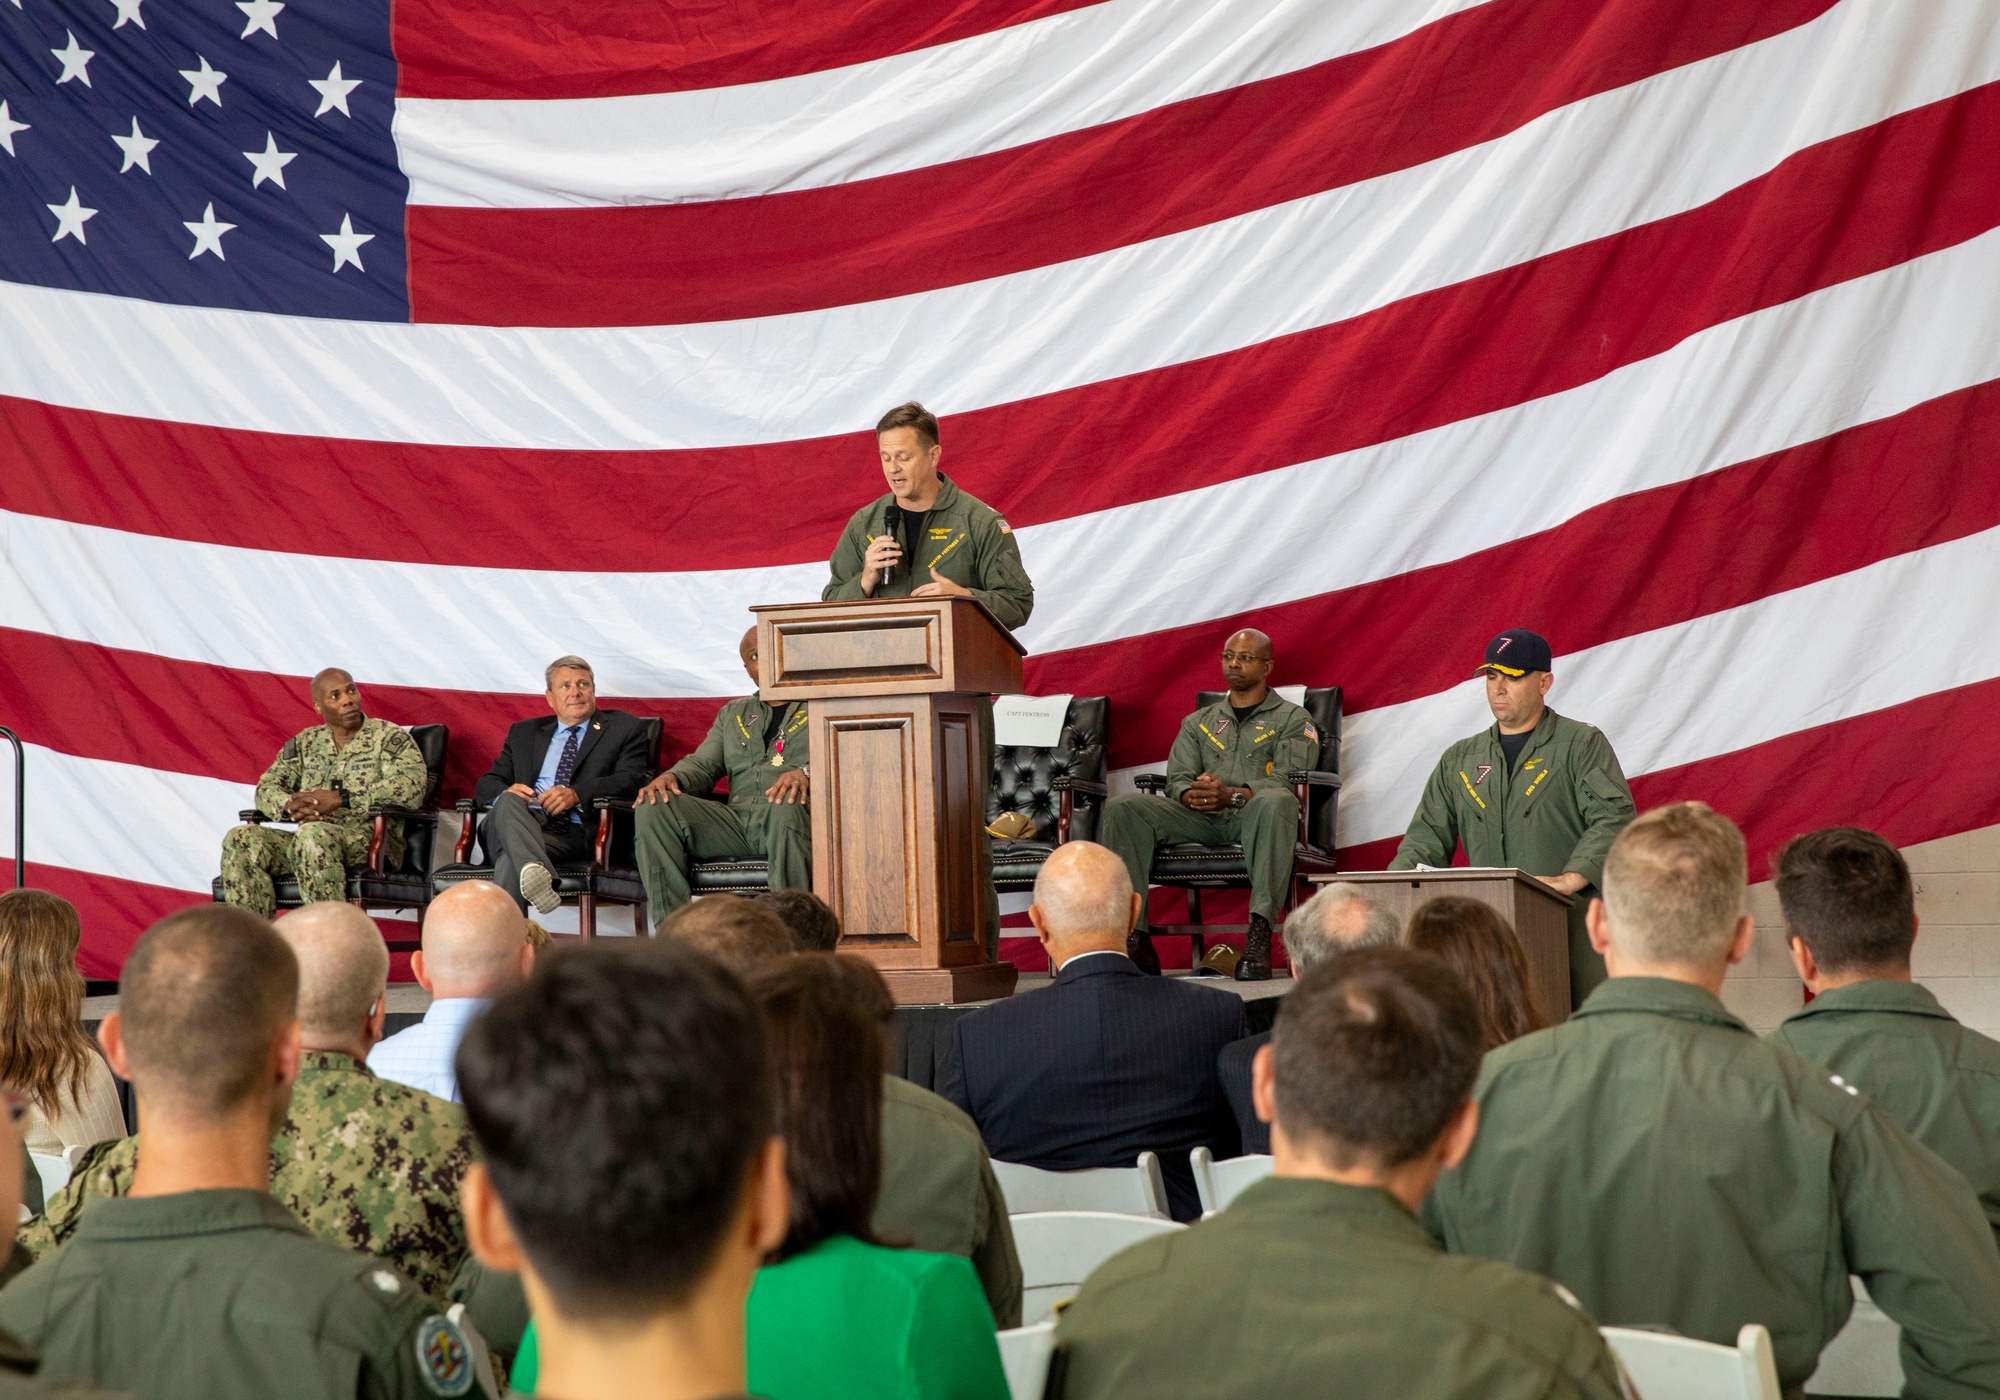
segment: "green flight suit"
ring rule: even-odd
[[[1381,1400],[1622,1400],[1617,1367],[1593,1322],[1563,1301],[1547,1282],[1501,1264],[1446,1255],[1403,1204],[1383,1189],[1296,1178],[1267,1178],[1244,1191],[1226,1210],[1189,1228],[1132,1245],[1094,1271],[1058,1321],[1057,1342],[1068,1350],[1064,1400],[1150,1400],[1154,1397]]]
[[[886,513],[895,496],[887,493],[855,513],[846,526],[830,560],[831,577],[822,594],[823,601],[903,598],[932,580],[930,569],[970,590],[1004,627],[1015,631],[1027,623],[1034,606],[1034,590],[1007,520],[940,474],[940,491],[926,517],[924,541],[909,540],[907,519],[899,538],[904,553],[892,579],[864,595],[860,582],[867,546],[887,530]],[[988,957],[997,958],[999,934],[998,895],[992,884],[990,840],[980,841],[980,881],[986,896]],[[985,775],[979,809],[982,826],[994,767],[993,711],[990,698],[981,706],[980,771]]]
[[[1521,752],[1518,768],[1510,774],[1496,725],[1448,747],[1432,774],[1389,871],[1448,866],[1461,842],[1473,867],[1513,867],[1543,878],[1572,872],[1585,876],[1587,886],[1572,897],[1568,923],[1571,1006],[1577,1006],[1606,976],[1603,958],[1590,947],[1584,916],[1602,881],[1603,862],[1615,837],[1637,814],[1631,792],[1612,748],[1599,730],[1547,710]]]
[[[1822,992],[1769,1036],[1855,1086],[1903,1128],[1961,1173],[1976,1192],[1996,1235],[2000,1238],[2000,1043],[1960,1025],[1927,988],[1910,982],[1869,980]]]
[[[63,1383],[43,1384],[34,1379],[41,1360],[33,1349],[5,1332],[0,1330],[0,1400],[33,1400],[37,1397],[65,1397],[69,1400],[93,1400],[93,1396],[111,1400],[112,1394],[87,1385]]]
[[[765,798],[770,787],[787,772],[804,770],[809,764],[809,713],[805,703],[788,704],[769,745],[764,739],[773,708],[754,695],[725,703],[701,744],[669,769],[684,793],[661,803],[644,802],[635,807],[635,854],[655,924],[692,899],[688,872],[693,861],[761,857],[767,860],[769,889],[810,889],[812,844],[809,808],[803,803],[772,803]],[[726,775],[730,784],[727,806],[702,798]]]
[[[978,1129],[969,1116],[946,1099],[894,1075],[885,1075],[882,1115],[882,1178],[872,1224],[878,1238],[927,1252],[955,1254],[972,1262],[999,1329],[1020,1326],[1024,1282],[1005,1202]]]
[[[1684,1335],[1732,1347],[1742,1324],[1757,1321],[1770,1330],[1779,1381],[1796,1396],[1853,1307],[1848,1275],[1859,1275],[1882,1310],[1899,1323],[1908,1397],[2000,1394],[2000,1252],[1966,1180],[1868,1100],[1784,1046],[1761,1041],[1705,989],[1674,980],[1622,976],[1600,986],[1568,1022],[1489,1051],[1474,1092],[1480,1106],[1478,1134],[1462,1164],[1442,1176],[1424,1211],[1449,1250],[1512,1263],[1563,1283],[1605,1325],[1665,1325]]]
[[[98,1201],[69,1243],[0,1290],[0,1324],[40,1352],[43,1379],[89,1381],[159,1400],[344,1400],[469,1395],[475,1387],[467,1339],[419,1289],[377,1260],[318,1241],[269,1194],[242,1188]]]
[[[378,1258],[440,1300],[468,1251],[458,1191],[475,1151],[463,1107],[378,1076],[346,1054],[322,1051],[303,1052],[288,1111],[272,1143],[271,1194],[319,1239]],[[138,1136],[98,1143],[79,1161],[69,1183],[49,1201],[45,1212],[21,1228],[21,1242],[39,1257],[72,1237],[96,1201],[127,1194],[138,1159]]]
[[[232,828],[224,837],[221,875],[225,901],[269,918],[276,908],[273,876],[296,875],[305,902],[345,900],[347,868],[364,863],[372,836],[372,819],[364,813],[374,805],[417,806],[423,795],[428,773],[421,752],[405,728],[380,718],[366,718],[346,747],[336,750],[329,728],[318,725],[289,739],[256,787],[255,807],[273,820],[283,820],[285,802],[302,791],[321,789],[341,791],[345,803],[329,815],[291,830],[248,823]],[[386,823],[383,855],[387,866],[397,866],[406,852],[402,821],[391,817]]]
[[[1318,767],[1321,738],[1306,711],[1271,690],[1240,726],[1226,698],[1185,718],[1168,758],[1166,796],[1134,792],[1110,798],[1100,819],[1098,841],[1125,860],[1135,891],[1146,890],[1156,848],[1171,843],[1242,844],[1251,882],[1250,914],[1263,916],[1276,927],[1290,890],[1300,811],[1288,772]],[[1242,808],[1200,813],[1181,804],[1182,796],[1202,773],[1211,773],[1226,786],[1250,788],[1253,794]],[[1148,927],[1142,910],[1140,929]]]

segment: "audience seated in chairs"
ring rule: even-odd
[[[525,909],[530,905],[545,915],[562,903],[555,887],[555,868],[592,859],[596,827],[588,818],[597,799],[626,800],[636,795],[652,761],[642,721],[627,712],[597,708],[594,672],[586,660],[566,655],[546,667],[547,701],[554,714],[513,724],[492,767],[475,785],[475,802],[491,808],[480,827],[481,845],[493,868],[493,881]]]
[[[1056,975],[1053,983],[970,1013],[957,1021],[944,1094],[973,1118],[993,1157],[1048,1169],[1132,1166],[1143,1150],[1159,1152],[1174,1218],[1192,1220],[1201,1212],[1186,1154],[1202,1144],[1218,1156],[1235,1156],[1239,1137],[1217,1074],[1217,1054],[1245,1032],[1243,1001],[1233,993],[1183,980],[1147,976],[1124,951],[1142,905],[1122,859],[1095,843],[1070,841],[1051,854],[1037,878],[1030,914]]]
[[[127,1133],[115,1079],[81,1026],[85,986],[75,962],[81,939],[81,923],[75,907],[55,894],[33,889],[12,889],[0,895],[0,1081],[27,1101],[18,1127],[29,1151],[53,1156]]]
[[[434,1297],[441,1298],[467,1252],[457,1193],[474,1148],[461,1108],[429,1094],[375,1077],[363,1063],[381,1028],[389,957],[374,922],[349,904],[314,904],[287,915],[276,928],[294,955],[300,1043],[290,1101],[269,1144],[269,1193],[319,1239],[378,1257]],[[38,1256],[75,1235],[102,1198],[136,1191],[144,1158],[142,1137],[103,1143],[79,1161],[74,1177],[23,1234],[23,1243]]]
[[[411,971],[417,983],[433,996],[422,1022],[381,1040],[367,1055],[368,1068],[385,1081],[399,1083],[446,1100],[458,1101],[454,1061],[459,1042],[471,1020],[496,996],[523,981],[532,969],[534,954],[528,942],[528,923],[513,900],[490,882],[474,881],[452,886],[433,900],[422,931],[422,948],[411,957]]]
[[[1526,957],[1515,932],[1504,917],[1484,902],[1456,896],[1429,899],[1413,913],[1405,937],[1408,947],[1436,955],[1464,981],[1478,1006],[1482,1030],[1482,1050],[1490,1050],[1550,1024],[1533,1000]]]
[[[1554,1395],[1618,1400],[1623,1394],[1615,1364],[1590,1319],[1563,1301],[1546,1282],[1500,1263],[1446,1256],[1414,1215],[1441,1171],[1462,1158],[1480,1125],[1469,1094],[1480,1063],[1480,1027],[1473,1002],[1458,980],[1435,959],[1403,949],[1377,947],[1342,953],[1311,967],[1283,1002],[1270,1044],[1255,1057],[1255,1093],[1259,1114],[1271,1123],[1275,1175],[1247,1188],[1224,1212],[1186,1230],[1136,1244],[1096,1270],[1058,1323],[1058,1345],[1067,1354],[1065,1400],[1224,1394],[1280,1400],[1331,1395],[1380,1400],[1527,1400]]]
[[[873,967],[858,958],[789,955],[752,968],[745,979],[762,1013],[778,1091],[778,1115],[790,1192],[790,1226],[751,1290],[747,1311],[748,1390],[766,1400],[869,1400],[882,1395],[924,1400],[1005,1400],[1008,1393],[989,1312],[972,1269],[962,1257],[895,1247],[877,1238],[872,1222],[881,1170],[880,1116],[884,1050],[874,1010],[888,995]],[[515,1390],[539,1391],[540,1310],[515,1366]]]
[[[503,1277],[519,1274],[536,1313],[535,1384],[549,1396],[661,1400],[742,1395],[746,1388],[745,1301],[760,1263],[788,1234],[790,1212],[784,1147],[773,1134],[772,1075],[758,1011],[737,980],[706,957],[669,943],[591,945],[540,962],[526,985],[503,996],[472,1026],[459,1051],[458,1076],[482,1154],[465,1181],[466,1210],[472,1246],[488,1269]]]
[[[1900,853],[1879,835],[1855,828],[1833,828],[1798,837],[1782,849],[1773,865],[1792,958],[1813,999],[1770,1037],[1841,1077],[1962,1174],[1980,1198],[1988,1219],[2000,1234],[2000,1044],[1957,1023],[1929,990],[1912,982],[1911,952],[1918,928],[1910,873]]]
[[[1370,902],[1359,886],[1337,881],[1323,887],[1287,919],[1282,933],[1286,952],[1294,977],[1302,977],[1311,967],[1342,950],[1395,945],[1399,936],[1396,914]],[[1266,1155],[1271,1151],[1269,1125],[1256,1114],[1252,1091],[1252,1065],[1257,1052],[1272,1039],[1272,1033],[1267,1031],[1235,1041],[1222,1049],[1218,1061],[1218,1075],[1239,1128],[1243,1152]]]
[[[659,926],[658,936],[680,940],[742,976],[761,963],[798,951],[790,928],[771,908],[755,900],[732,895],[710,895],[680,907]]]
[[[90,1382],[121,1392],[258,1400],[277,1394],[302,1397],[439,1395],[461,1378],[471,1348],[423,1290],[383,1264],[312,1236],[268,1190],[273,1129],[283,1117],[301,1061],[298,962],[290,948],[261,917],[229,906],[203,906],[168,916],[143,936],[124,965],[119,1007],[100,1031],[111,1067],[133,1084],[145,1129],[128,1196],[95,1202],[70,1242],[0,1289],[0,1326],[41,1352],[41,1379]]]
[[[800,889],[771,890],[755,896],[755,902],[777,914],[788,925],[798,950],[809,952],[833,952],[841,937],[840,919],[825,902],[809,891]]]
[[[1745,1321],[1769,1327],[1780,1385],[1795,1395],[1852,1311],[1848,1274],[1860,1276],[1876,1304],[1902,1327],[1907,1395],[2000,1393],[2000,1253],[1971,1187],[1864,1095],[1783,1046],[1757,1040],[1718,998],[1727,968],[1748,953],[1755,926],[1744,914],[1745,842],[1733,824],[1699,803],[1678,803],[1642,814],[1616,838],[1606,859],[1602,898],[1589,909],[1589,936],[1610,974],[1564,1025],[1526,1036],[1487,1054],[1477,1088],[1481,1131],[1463,1161],[1440,1181],[1426,1212],[1451,1251],[1507,1261],[1563,1283],[1606,1326],[1662,1326],[1704,1341],[1733,1346]]]

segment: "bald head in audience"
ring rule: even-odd
[[[682,906],[659,926],[660,935],[673,937],[704,953],[740,976],[758,964],[799,951],[791,931],[785,922],[768,907],[756,901],[732,895],[710,895]]]
[[[1088,841],[1072,841],[1059,846],[1048,858],[1037,877],[1029,916],[1055,969],[1079,955],[1095,952],[1125,952],[1127,936],[1138,920],[1142,896],[1134,893],[1125,861],[1106,848]]]
[[[411,970],[417,982],[437,999],[467,998],[489,1000],[524,982],[534,966],[528,922],[513,899],[494,883],[480,880],[460,882],[437,897],[427,909],[420,950],[412,955]]]
[[[389,953],[375,922],[355,906],[342,902],[311,903],[285,916],[277,926],[278,935],[290,946],[298,964],[298,1013],[304,1050],[344,1052],[361,1061],[380,1037],[385,1011]]]
[[[269,1181],[268,1142],[285,1114],[300,1055],[298,961],[268,921],[243,909],[207,904],[161,919],[139,940],[122,971],[119,1009],[106,1017],[98,1033],[112,1070],[133,1084],[144,1130],[133,1196],[236,1185],[263,1189]]]
[[[1311,967],[1338,952],[1369,947],[1393,946],[1399,939],[1399,925],[1394,913],[1370,902],[1360,887],[1343,881],[1326,885],[1284,922],[1283,941],[1295,977],[1303,976]]]

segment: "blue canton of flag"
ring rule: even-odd
[[[404,227],[407,183],[399,170],[392,130],[396,77],[387,0],[0,0],[0,279],[166,302],[341,319],[408,320]]]

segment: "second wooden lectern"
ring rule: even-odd
[[[970,598],[940,597],[756,607],[762,698],[771,705],[808,701],[814,891],[834,909],[843,927],[840,951],[867,955],[883,973],[898,1003],[955,1003],[1007,996],[1013,991],[1017,969],[987,957],[985,806],[991,775],[990,696],[1020,691],[1024,649],[984,606]]]
[[[1349,882],[1367,888],[1370,899],[1395,912],[1403,926],[1418,906],[1433,897],[1452,895],[1478,900],[1497,910],[1515,928],[1528,961],[1531,994],[1551,1025],[1566,1020],[1571,1012],[1567,924],[1572,899],[1519,869],[1456,868],[1431,871],[1385,872],[1348,872],[1310,879],[1312,883]]]

